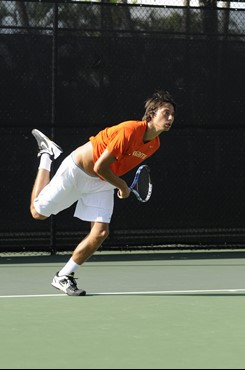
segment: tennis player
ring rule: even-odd
[[[78,296],[85,295],[86,291],[78,288],[74,275],[76,269],[81,265],[98,249],[109,234],[109,226],[113,211],[114,201],[114,190],[117,189],[117,194],[120,199],[128,198],[131,192],[127,183],[120,177],[148,158],[158,150],[160,145],[159,135],[170,130],[174,120],[176,105],[169,92],[160,90],[155,92],[145,103],[145,114],[141,121],[127,121],[104,129],[95,136],[90,137],[87,143],[80,146],[64,159],[54,176],[50,179],[50,173],[52,161],[59,157],[62,151],[60,147],[37,129],[33,129],[32,133],[38,144],[38,155],[40,162],[34,185],[32,190],[30,210],[34,219],[43,220],[51,215],[55,215],[77,202],[74,216],[80,219],[91,223],[91,228],[89,233],[78,245],[73,252],[71,257],[61,270],[56,273],[51,284],[56,288],[71,296]]]

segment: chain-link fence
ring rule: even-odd
[[[164,88],[171,92],[178,104],[176,120],[171,132],[161,138],[161,148],[148,162],[151,166],[154,185],[153,195],[149,203],[143,205],[130,198],[126,201],[115,200],[115,209],[111,226],[111,234],[105,245],[125,248],[134,245],[187,244],[228,245],[243,244],[245,233],[244,223],[245,215],[244,197],[245,133],[244,111],[245,85],[244,71],[245,59],[245,2],[212,2],[208,7],[205,1],[195,7],[188,1],[181,5],[161,6],[114,4],[73,1],[0,1],[0,75],[1,79],[0,104],[1,180],[1,208],[0,249],[70,248],[86,234],[89,226],[73,218],[73,207],[44,222],[33,221],[29,212],[29,199],[37,167],[36,145],[31,133],[32,128],[37,128],[53,138],[63,147],[66,154],[103,128],[130,119],[141,119],[144,112],[144,101],[158,88]],[[132,179],[134,173],[130,173],[124,179]]]

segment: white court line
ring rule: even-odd
[[[91,293],[87,293],[87,296],[102,295],[148,295],[161,294],[165,295],[172,294],[182,294],[203,293],[221,293],[223,292],[230,293],[245,292],[245,289],[211,289],[209,290],[184,290],[162,291],[150,291],[118,292],[107,292]],[[19,298],[40,297],[57,297],[66,296],[68,295],[61,293],[63,294],[49,294],[17,295],[4,295],[0,296],[0,298]]]

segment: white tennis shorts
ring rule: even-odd
[[[64,159],[51,181],[40,193],[34,201],[34,207],[39,214],[49,217],[51,214],[56,215],[61,211],[69,207],[77,201],[74,216],[84,221],[109,223],[113,212],[114,202],[114,191],[115,187],[111,184],[102,180],[98,177],[94,177],[89,175],[73,161],[72,153]]]

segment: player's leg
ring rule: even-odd
[[[58,289],[64,291],[67,295],[74,296],[81,296],[86,294],[86,291],[78,288],[74,275],[75,270],[94,254],[95,251],[100,247],[104,240],[108,237],[109,233],[109,224],[101,222],[91,222],[91,228],[90,233],[80,242],[74,251],[71,258],[67,263],[53,278],[52,285]]]
[[[80,242],[74,251],[72,257],[73,261],[78,265],[82,265],[87,259],[93,255],[96,250],[100,247],[103,242],[109,235],[109,225],[108,223],[98,222],[92,222],[91,224],[91,228],[90,232],[85,239]]]
[[[41,191],[50,181],[50,171],[43,169],[39,168],[38,171],[34,184],[32,191],[31,196],[30,210],[33,218],[36,219],[43,220],[41,219],[46,219],[47,217],[42,215],[37,212],[34,206],[34,201],[37,197]]]
[[[83,194],[77,203],[74,216],[82,220],[91,222],[91,229],[89,233],[78,245],[67,263],[55,276],[52,283],[55,287],[65,292],[69,295],[85,295],[85,290],[80,293],[74,281],[74,273],[78,267],[84,263],[101,245],[108,236],[109,234],[109,227],[114,205],[114,188],[107,185],[100,180],[91,179],[88,184],[92,190],[95,184],[94,182],[102,182],[102,191]],[[71,283],[69,281],[71,275]]]
[[[32,133],[35,138],[37,142],[38,148],[38,152],[37,156],[40,157],[40,162],[37,175],[34,184],[32,191],[31,198],[30,210],[33,218],[42,220],[47,218],[47,217],[38,213],[34,206],[34,201],[37,197],[41,191],[50,181],[50,173],[51,169],[52,161],[58,157],[63,151],[57,144],[51,141],[48,137],[38,130],[34,129]]]

